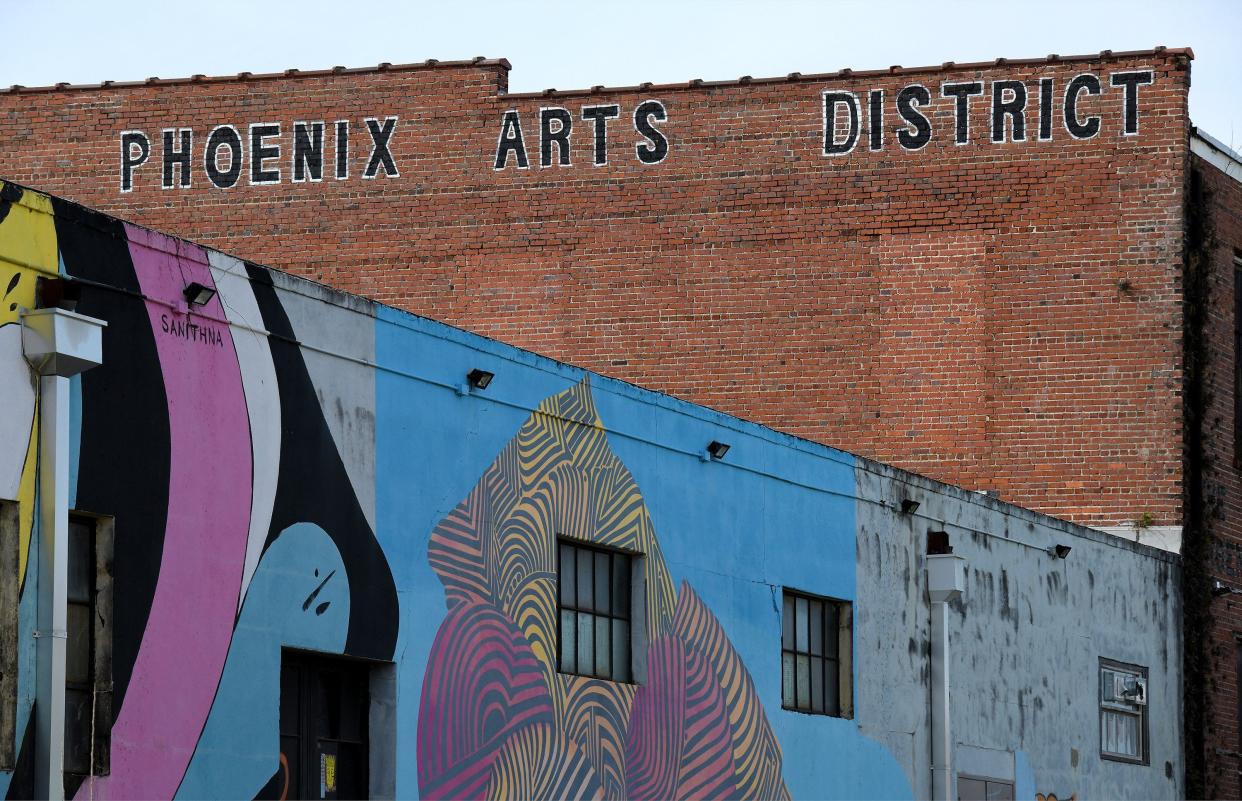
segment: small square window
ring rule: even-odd
[[[558,542],[558,647],[560,672],[623,682],[632,682],[632,606],[631,596],[633,555],[563,539]]]
[[[1100,695],[1100,742],[1101,756],[1105,759],[1143,764],[1148,764],[1147,739],[1147,668],[1101,659],[1099,673]]]
[[[782,706],[786,709],[839,717],[852,717],[851,651],[852,645],[852,608],[849,602],[814,596],[786,589],[783,596],[782,633]]]
[[[957,781],[958,801],[1015,801],[1014,784],[1010,781],[960,775]]]

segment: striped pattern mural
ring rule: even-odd
[[[421,796],[429,798],[786,798],[780,752],[750,679],[716,619],[686,584],[678,592],[665,565],[652,522],[632,475],[610,449],[586,380],[542,403],[487,470],[471,493],[432,531],[428,560],[444,585],[449,611],[433,645],[424,681],[418,725],[418,773]],[[635,563],[645,585],[647,679],[640,686],[557,673],[556,538],[578,539],[642,555]]]

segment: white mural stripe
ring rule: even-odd
[[[276,377],[269,346],[265,336],[256,332],[266,330],[242,260],[213,251],[208,251],[208,258],[221,302],[230,323],[241,327],[232,327],[235,348],[240,365],[251,434],[253,469],[252,505],[245,561],[238,601],[239,610],[257,565],[269,530],[278,478],[281,440],[281,413]]]

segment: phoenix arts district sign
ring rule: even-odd
[[[905,151],[920,151],[939,135],[961,145],[971,141],[970,121],[973,104],[987,103],[988,143],[1047,141],[1066,135],[1077,140],[1093,139],[1112,123],[1122,136],[1139,134],[1140,88],[1153,82],[1152,70],[1080,74],[1059,85],[1049,76],[1030,83],[1021,80],[947,81],[934,90],[916,82],[893,93],[881,88],[864,92],[825,90],[821,93],[822,157],[844,157],[864,143],[868,151],[880,151],[894,143]],[[141,130],[124,130],[119,133],[120,190],[123,194],[134,190],[140,169],[152,162],[154,148],[160,150],[151,166],[159,165],[162,189],[190,189],[197,171],[214,187],[229,190],[245,178],[250,186],[351,179],[351,120],[280,123],[220,124],[211,129],[202,145],[196,145],[192,128],[165,128],[154,137]],[[659,164],[667,158],[673,145],[663,127],[669,116],[664,102],[647,98],[626,113],[620,104],[591,104],[574,109],[546,106],[535,111],[506,110],[501,114],[491,167],[498,171],[571,165],[571,142],[574,136],[587,137],[593,167],[608,166],[609,139],[632,127],[633,159],[643,165]],[[367,137],[359,148],[369,153],[359,174],[362,179],[397,178],[401,175],[391,148],[400,123],[398,116],[366,117],[360,127]],[[1086,114],[1079,108],[1083,97],[1114,93],[1118,100],[1107,122],[1102,114]],[[952,103],[952,130],[936,132],[928,113],[934,98]]]

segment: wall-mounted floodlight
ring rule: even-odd
[[[1057,544],[1048,549],[1049,554],[1059,559],[1066,559],[1072,549],[1071,546],[1061,544]]]
[[[74,312],[81,297],[81,283],[68,278],[40,278],[38,284],[39,308],[57,308]]]
[[[901,502],[901,512],[908,515],[912,514],[918,510],[920,506],[920,502],[916,500],[908,498],[904,498]]]
[[[1232,594],[1242,594],[1242,590],[1238,589],[1226,584],[1219,580],[1213,580],[1212,593],[1213,597],[1219,597]]]
[[[724,458],[730,448],[728,444],[713,440],[708,444],[706,449],[708,454],[712,459],[719,460]]]
[[[198,282],[192,282],[184,288],[183,293],[188,303],[192,306],[204,306],[212,300],[216,293],[215,289],[204,285]]]
[[[467,379],[469,386],[475,389],[484,390],[487,388],[494,378],[494,373],[476,368],[470,371],[467,375]]]
[[[948,555],[953,553],[953,549],[947,532],[942,530],[931,530],[927,531],[926,551],[928,555]]]

